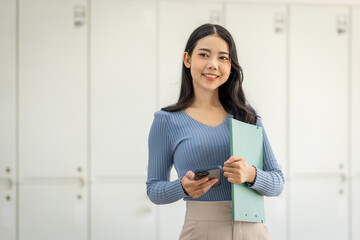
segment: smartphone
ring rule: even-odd
[[[212,186],[214,187],[219,186],[221,182],[221,172],[222,168],[219,164],[218,166],[216,166],[204,169],[199,169],[195,170],[195,175],[194,179],[197,180],[201,179],[202,178],[207,177],[210,179],[218,178],[217,179],[219,180]]]

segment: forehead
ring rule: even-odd
[[[227,42],[217,35],[209,35],[199,40],[195,47],[195,50],[202,49],[200,48],[205,48],[215,52],[229,52],[229,47],[227,43]]]

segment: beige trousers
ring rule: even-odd
[[[232,221],[232,208],[231,201],[216,202],[186,201],[186,211],[185,220],[179,240],[254,240],[271,240],[270,233],[266,225],[262,223],[242,222]]]

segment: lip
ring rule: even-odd
[[[204,73],[202,74],[207,80],[212,81],[216,81],[219,77],[220,76],[215,74],[209,73]],[[207,77],[209,76],[214,76],[216,77]],[[207,74],[208,76],[206,76]]]

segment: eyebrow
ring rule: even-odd
[[[201,48],[199,49],[198,50],[198,51],[202,50],[203,51],[210,52],[211,54],[211,50],[205,48]],[[229,53],[227,52],[218,52],[221,54],[225,54],[229,55]]]

